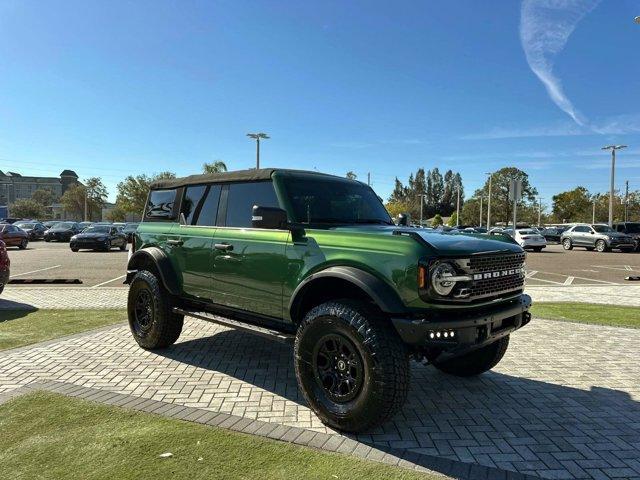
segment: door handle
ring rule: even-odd
[[[215,249],[223,251],[232,251],[234,246],[227,243],[217,243],[214,245]]]
[[[169,239],[168,241],[167,239],[167,244],[174,246],[181,246],[185,243],[184,242],[183,240],[175,239]]]

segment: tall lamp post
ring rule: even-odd
[[[602,147],[602,150],[610,150],[612,157],[611,169],[610,184],[609,212],[609,219],[608,223],[611,228],[613,225],[613,205],[614,189],[615,171],[615,167],[616,151],[628,147],[625,145],[610,145]]]
[[[251,138],[256,140],[256,169],[260,169],[260,139],[267,139],[271,138],[266,134],[261,132],[259,133],[248,133],[247,136]]]
[[[487,212],[487,222],[486,226],[487,230],[490,230],[491,207],[491,202],[492,180],[492,172],[487,172],[486,175],[489,175],[488,199]]]
[[[426,198],[426,194],[422,193],[423,194],[418,194],[418,196],[420,203],[420,225],[422,228],[423,224],[423,207],[424,199]]]

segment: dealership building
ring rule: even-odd
[[[17,200],[24,199],[30,199],[36,190],[50,190],[58,201],[61,197],[70,186],[78,182],[78,176],[73,170],[65,170],[60,173],[59,177],[24,176],[18,173],[10,171],[5,172],[0,169],[0,205],[10,205]]]

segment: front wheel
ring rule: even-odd
[[[464,377],[474,376],[485,372],[496,366],[501,360],[506,352],[509,342],[509,335],[502,338],[484,347],[472,351],[466,354],[443,361],[434,363],[435,367],[445,373],[457,376]]]
[[[184,317],[173,312],[174,301],[169,292],[165,290],[158,279],[153,273],[144,270],[137,272],[131,283],[128,296],[128,316],[130,328],[136,342],[145,349],[151,349],[164,348],[176,342],[182,331]]]
[[[297,331],[294,349],[296,378],[304,397],[323,423],[339,430],[354,432],[366,431],[386,421],[402,408],[408,394],[410,373],[408,356],[405,346],[395,331],[379,312],[362,302],[350,300],[339,300],[325,303],[313,308],[305,317]]]
[[[28,240],[27,239],[23,239],[18,247],[18,248],[22,250],[26,249],[28,244]]]
[[[608,248],[605,241],[603,240],[598,240],[595,245],[595,247],[596,251],[600,252],[600,253],[608,251]]]
[[[536,252],[541,252],[543,249],[543,247],[535,247],[532,249]]]
[[[562,241],[563,249],[566,250],[572,250],[573,248],[573,246],[571,240],[567,238]]]
[[[71,251],[75,253],[76,253],[80,250],[77,248],[71,248]]]

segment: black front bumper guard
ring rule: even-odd
[[[468,313],[461,313],[460,311],[440,312],[418,318],[391,318],[393,325],[405,344],[422,349],[434,349],[440,351],[448,357],[461,354],[466,352],[489,344],[509,334],[527,324],[532,319],[529,310],[531,303],[530,295],[523,294],[510,302]]]

